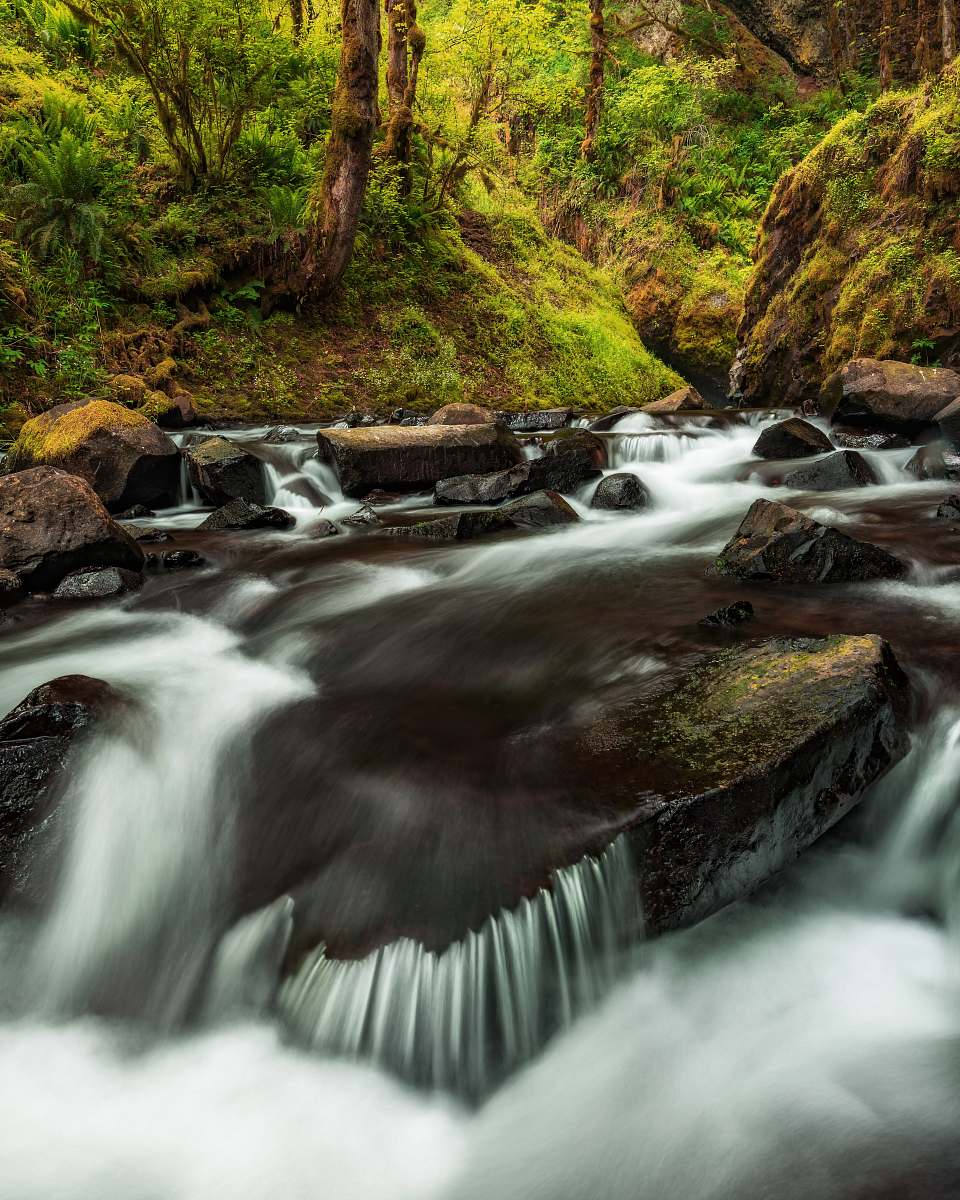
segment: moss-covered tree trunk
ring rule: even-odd
[[[351,259],[371,162],[373,141],[378,122],[379,0],[342,0],[342,41],[338,74],[332,106],[331,125],[323,178],[311,201],[311,218],[303,267],[306,292],[326,295],[339,283]]]
[[[387,84],[390,107],[389,121],[383,145],[383,155],[395,157],[401,164],[408,164],[411,156],[414,121],[413,115],[421,60],[423,56],[426,41],[424,33],[417,23],[416,0],[388,0],[388,47]],[[410,179],[407,171],[404,185],[409,189]]]
[[[593,158],[602,109],[603,98],[605,61],[607,53],[607,35],[604,19],[603,0],[589,0],[590,16],[591,51],[590,68],[585,117],[585,134],[581,147],[581,155],[588,160]]]
[[[943,61],[945,65],[953,61],[956,54],[957,32],[957,21],[954,0],[941,0],[941,20],[942,28],[941,37]]]

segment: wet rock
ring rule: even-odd
[[[950,370],[920,366],[891,360],[865,359],[852,361],[831,376],[822,387],[819,409],[835,423],[878,426],[911,433],[935,421],[938,414],[960,396],[960,374]]]
[[[68,777],[70,751],[107,716],[119,710],[125,703],[122,695],[102,680],[76,675],[58,678],[35,689],[0,721],[0,900],[11,893],[18,897],[29,891],[35,900],[42,868],[55,849],[60,835],[57,807],[61,786]]]
[[[776,423],[763,431],[754,446],[752,452],[756,456],[770,460],[799,458],[821,454],[832,450],[833,446],[829,438],[819,429],[803,419],[794,417]]]
[[[258,459],[240,446],[223,437],[214,436],[189,446],[184,450],[191,482],[206,502],[216,505],[225,505],[235,499],[242,499],[252,504],[264,505],[266,500],[262,465]]]
[[[152,393],[150,408],[154,419],[160,428],[179,430],[196,424],[198,417],[189,395],[184,391],[179,391],[172,395],[156,392]]]
[[[143,527],[132,524],[124,527],[127,533],[139,543],[164,543],[172,540],[170,533],[158,527]]]
[[[341,524],[353,528],[364,530],[378,529],[382,527],[383,521],[373,508],[365,504],[352,514],[342,519]]]
[[[597,432],[605,432],[611,430],[622,418],[639,412],[640,408],[627,406],[618,406],[590,423],[589,430]]]
[[[613,829],[627,830],[637,861],[644,916],[648,929],[660,931],[691,923],[742,896],[794,858],[852,808],[867,787],[896,763],[907,750],[906,715],[909,685],[888,644],[876,636],[843,636],[813,639],[776,639],[738,646],[703,662],[671,689],[631,700],[605,712],[577,741],[580,778],[604,781],[602,800]]]
[[[53,593],[54,599],[65,600],[88,601],[111,598],[139,591],[142,587],[144,582],[142,573],[115,567],[89,568],[73,572],[64,578]]]
[[[573,408],[558,408],[556,409],[527,411],[517,414],[504,414],[510,429],[516,432],[545,432],[558,430],[569,424],[573,417]]]
[[[116,514],[116,520],[135,520],[139,518],[150,518],[156,515],[154,510],[142,504],[136,504],[125,510]]]
[[[147,566],[151,569],[171,570],[196,568],[206,566],[207,562],[206,558],[197,551],[182,549],[152,553],[147,556]]]
[[[401,495],[377,489],[362,497],[362,504],[367,506],[378,507],[387,506],[396,503],[402,499]]]
[[[643,406],[641,412],[650,415],[668,415],[681,412],[692,411],[701,411],[714,408],[692,385],[686,385],[666,397]]]
[[[549,440],[540,458],[526,461],[506,470],[481,474],[457,476],[437,482],[434,493],[435,503],[452,505],[469,504],[493,504],[507,498],[533,494],[542,491],[554,491],[566,494],[574,493],[586,482],[600,474],[600,467],[606,463],[606,451],[603,440],[584,430],[573,430]]]
[[[277,529],[288,529],[296,525],[295,518],[282,509],[250,503],[243,499],[235,499],[214,512],[201,523],[199,529],[206,531],[246,530],[270,528]]]
[[[8,455],[7,470],[21,470],[40,465],[53,466],[86,480],[110,510],[122,511],[135,504],[160,507],[175,503],[179,487],[180,453],[174,442],[143,415],[112,402],[101,400],[88,400],[59,405],[25,423]]]
[[[748,601],[737,601],[732,604],[714,611],[700,620],[699,625],[709,628],[734,628],[753,620],[755,615],[753,605]]]
[[[544,490],[514,501],[501,507],[495,515],[510,522],[515,526],[521,528],[544,528],[576,523],[579,519],[574,509],[556,491]]]
[[[427,423],[431,425],[453,425],[486,424],[493,423],[494,419],[493,414],[488,410],[477,405],[462,403],[452,403],[442,407],[434,412],[429,418]]]
[[[83,567],[118,567],[138,572],[143,566],[143,552],[118,522],[111,517],[103,503],[84,479],[52,467],[42,466],[0,477],[0,567],[15,574],[29,591],[47,590],[55,587],[66,574]]]
[[[960,450],[960,394],[957,399],[950,403],[937,413],[935,418],[944,442],[952,451]],[[960,381],[960,373],[956,376]]]
[[[581,428],[564,428],[548,438],[540,439],[544,449],[544,457],[577,455],[583,458],[585,468],[602,469],[608,465],[607,452],[607,440],[589,430]]]
[[[607,476],[600,481],[591,502],[591,508],[606,510],[640,510],[647,507],[650,499],[649,494],[639,478],[635,474],[622,472]]]
[[[857,540],[819,523],[791,507],[759,498],[750,508],[736,533],[715,562],[712,572],[747,580],[786,583],[832,583],[901,578],[908,573],[908,565],[878,546]]]
[[[495,504],[507,498],[518,495],[530,482],[531,463],[523,463],[506,470],[481,474],[462,475],[439,481],[435,486],[434,498],[436,505]]]
[[[919,480],[924,481],[946,478],[946,468],[942,450],[939,446],[932,444],[920,447],[904,466],[904,471]]]
[[[783,483],[786,487],[812,491],[829,491],[874,485],[879,482],[871,467],[857,451],[842,450],[828,455],[824,458],[793,471],[785,476]]]
[[[296,443],[301,439],[297,429],[289,426],[275,426],[268,430],[263,439],[265,444],[274,445],[278,445]]]
[[[939,505],[936,515],[939,520],[960,521],[960,495],[955,494],[950,496]]]
[[[334,467],[345,495],[360,497],[375,489],[404,492],[432,487],[440,480],[458,475],[480,473],[508,468],[522,461],[522,450],[511,432],[497,425],[471,425],[385,426],[373,429],[322,430],[317,434],[320,457]]]
[[[339,535],[340,531],[334,523],[325,518],[321,518],[310,531],[312,537],[320,539]]]
[[[462,541],[514,530],[537,530],[576,522],[579,518],[567,502],[557,492],[543,491],[521,498],[492,511],[457,513],[414,523],[388,527],[385,532],[396,537],[433,541]]]
[[[907,448],[910,444],[909,438],[897,432],[836,427],[832,431],[832,439],[835,445],[841,448],[859,450],[874,450],[878,451]]]
[[[16,572],[0,567],[0,603],[17,599],[24,592],[24,586],[21,578]]]

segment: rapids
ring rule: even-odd
[[[948,485],[913,481],[903,470],[909,451],[871,453],[877,487],[805,496],[772,486],[780,467],[750,458],[763,415],[715,429],[695,419],[672,431],[630,416],[609,437],[611,470],[636,470],[654,498],[650,511],[627,516],[590,509],[591,484],[571,500],[583,521],[559,532],[470,545],[426,546],[360,534],[315,538],[320,520],[340,521],[356,509],[310,452],[312,427],[284,445],[264,444],[265,429],[228,431],[262,457],[271,502],[295,513],[295,530],[214,537],[195,530],[204,514],[185,481],[179,506],[151,520],[209,559],[204,570],[154,573],[143,592],[119,605],[73,609],[30,600],[0,630],[0,713],[53,676],[81,671],[122,687],[136,702],[123,721],[88,748],[67,794],[71,836],[49,911],[0,911],[0,1200],[578,1200],[935,1198],[960,1195],[960,711],[957,707],[960,582],[956,533],[931,518]],[[874,631],[889,638],[921,695],[912,751],[835,831],[754,896],[689,931],[646,944],[629,900],[631,864],[622,845],[560,871],[551,887],[450,945],[427,946],[404,934],[382,949],[363,946],[366,915],[394,905],[371,860],[332,863],[325,881],[359,950],[345,961],[314,946],[276,996],[280,964],[290,952],[292,905],[267,868],[288,853],[283,815],[303,794],[323,794],[349,830],[372,828],[392,855],[409,858],[412,890],[419,855],[451,859],[431,902],[452,907],[494,883],[498,841],[482,842],[470,813],[490,807],[514,834],[510,797],[533,795],[545,740],[566,714],[629,678],[667,672],[673,659],[720,643],[698,618],[745,594],[758,611],[750,636]],[[912,560],[904,582],[823,588],[746,588],[704,576],[704,567],[757,496],[775,496]],[[236,805],[251,790],[277,809],[276,837],[246,845]],[[424,844],[417,807],[448,804],[451,824],[441,847]],[[428,503],[422,496],[380,510],[390,517]],[[305,705],[310,723],[285,725]]]

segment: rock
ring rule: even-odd
[[[568,424],[573,416],[573,408],[556,408],[558,409],[526,411],[518,414],[505,414],[509,428],[516,432],[545,432],[559,430]]]
[[[661,931],[688,924],[743,896],[795,857],[852,808],[867,787],[904,756],[908,745],[905,716],[910,687],[888,644],[876,636],[841,636],[828,638],[776,639],[741,645],[705,661],[672,689],[626,702],[603,714],[578,740],[581,779],[604,780],[603,805],[613,814],[612,829],[626,829],[635,855],[645,923],[649,930]]]
[[[917,366],[902,362],[864,358],[852,361],[831,376],[824,385],[820,397],[820,411],[834,422],[855,425],[864,424],[911,432],[935,422],[939,413],[960,397],[960,374],[950,370]]]
[[[275,426],[268,430],[263,439],[265,444],[275,445],[295,443],[300,440],[300,436],[296,428],[284,426]]]
[[[955,494],[950,496],[939,505],[936,515],[939,520],[960,521],[960,495]]]
[[[763,430],[753,448],[752,453],[757,456],[768,460],[789,459],[812,456],[831,451],[833,446],[829,438],[819,429],[803,419],[794,417],[776,423]]]
[[[529,484],[531,473],[531,463],[527,462],[505,470],[481,474],[461,475],[439,481],[435,486],[434,498],[436,505],[495,504],[507,498],[518,495]]]
[[[554,491],[568,494],[576,491],[588,480],[596,477],[606,462],[606,450],[603,440],[585,430],[570,430],[548,441],[541,457],[523,462],[504,471],[459,476],[439,481],[435,487],[434,498],[436,504],[493,504],[507,498],[533,494],[542,491]]]
[[[714,565],[715,573],[750,580],[764,580],[781,583],[832,583],[901,578],[908,573],[908,565],[877,546],[857,540],[828,527],[783,504],[759,498],[750,508],[733,539],[726,546]]]
[[[207,561],[199,552],[182,549],[152,553],[147,556],[147,566],[152,569],[186,569],[207,566]]]
[[[606,468],[608,464],[607,453],[607,440],[584,428],[564,428],[549,436],[539,440],[543,446],[544,457],[576,454],[584,457],[584,466],[598,470]]]
[[[23,582],[21,578],[16,572],[0,567],[0,603],[14,600],[20,597],[24,590]]]
[[[311,535],[318,539],[330,537],[339,535],[340,531],[334,523],[325,518],[321,518],[317,523],[310,531]]]
[[[618,406],[590,423],[589,430],[597,432],[605,432],[611,430],[622,418],[639,412],[640,408],[625,406]]]
[[[247,530],[268,528],[287,529],[296,525],[295,518],[282,509],[250,503],[243,499],[235,499],[218,509],[204,520],[198,528],[205,531]]]
[[[142,549],[112,517],[86,480],[52,467],[42,466],[0,477],[0,567],[17,575],[26,588],[31,591],[52,589],[69,573],[83,567],[118,567],[133,571],[141,570],[144,562]]]
[[[946,446],[955,451],[960,449],[960,394],[957,399],[947,405],[937,413],[935,419],[939,427],[940,433]],[[960,373],[956,376],[960,381]]]
[[[115,567],[87,568],[68,574],[59,584],[53,594],[55,599],[84,601],[111,598],[139,591],[142,587],[144,582],[142,573]]]
[[[639,510],[647,507],[650,499],[649,493],[636,475],[624,472],[606,476],[600,481],[591,501],[591,508],[614,511],[619,510]]]
[[[431,425],[454,425],[487,424],[493,423],[494,419],[493,414],[488,410],[476,405],[464,403],[453,403],[444,406],[434,412],[429,418],[427,423]]]
[[[265,491],[262,465],[258,459],[240,446],[223,437],[214,436],[187,447],[184,451],[191,481],[206,502],[216,505],[225,505],[235,499],[243,499],[252,504],[265,505]]]
[[[753,620],[755,615],[753,605],[748,601],[737,601],[730,605],[719,609],[700,620],[699,625],[711,628],[733,628]]]
[[[686,385],[664,398],[644,405],[641,410],[644,414],[653,415],[670,415],[678,412],[693,411],[701,411],[714,408],[692,385]]]
[[[904,466],[904,471],[919,480],[924,481],[946,478],[946,468],[942,450],[936,445],[932,444],[920,447]]]
[[[861,430],[843,427],[832,428],[831,436],[835,445],[841,448],[860,450],[874,450],[878,451],[907,448],[910,444],[908,438],[901,434],[889,431]]]
[[[37,866],[43,867],[45,857],[39,848],[52,852],[59,840],[56,806],[62,784],[68,778],[69,756],[72,748],[104,718],[124,706],[124,697],[104,681],[79,675],[61,677],[36,688],[0,722],[0,900],[12,892],[19,896],[29,889]]]
[[[145,527],[134,525],[124,526],[127,533],[139,543],[164,543],[172,540],[172,536],[167,531],[157,527]]]
[[[135,504],[160,507],[175,503],[179,488],[180,454],[174,442],[142,414],[105,400],[88,400],[59,405],[25,423],[8,455],[7,469],[15,471],[41,465],[53,466],[86,480],[110,509],[121,511]]]
[[[373,429],[321,430],[317,434],[320,457],[334,467],[345,495],[360,497],[375,489],[404,492],[431,487],[439,481],[456,475],[479,473],[508,468],[524,460],[522,451],[514,436],[500,425],[469,425],[385,426]]]
[[[373,508],[368,505],[363,505],[354,513],[342,519],[341,524],[353,528],[364,530],[380,529],[383,525],[383,521]]]
[[[387,506],[396,503],[402,499],[401,495],[377,489],[364,496],[361,500],[362,505],[376,507]]]
[[[815,491],[829,491],[874,485],[879,482],[871,467],[857,451],[841,450],[828,455],[824,458],[790,472],[783,478],[783,485],[787,487]]]
[[[388,527],[383,531],[396,537],[435,541],[462,541],[513,530],[535,530],[577,522],[579,518],[567,502],[557,492],[543,491],[519,499],[492,511],[458,513],[409,524]]]
[[[171,395],[155,391],[150,396],[147,407],[156,423],[162,428],[173,429],[184,429],[197,423],[197,414],[188,394],[184,390]]]
[[[150,518],[156,516],[155,511],[144,505],[140,504],[136,504],[125,510],[116,514],[116,520],[135,520],[139,518]]]

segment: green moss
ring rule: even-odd
[[[45,413],[28,420],[20,429],[9,455],[10,465],[16,469],[35,464],[56,465],[67,460],[90,435],[101,429],[139,428],[151,425],[146,416],[108,401],[93,400],[62,414]]]

